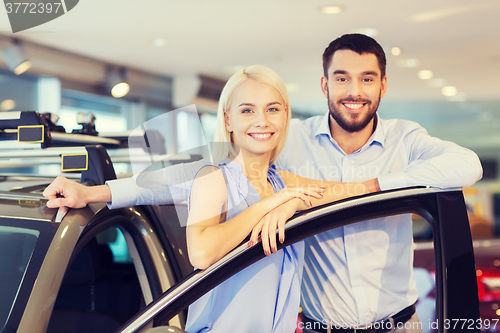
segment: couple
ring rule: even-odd
[[[226,84],[219,103],[217,136],[214,141],[235,143],[217,154],[220,158],[210,165],[190,165],[196,175],[189,196],[189,214],[187,232],[189,257],[195,267],[204,268],[223,256],[251,233],[251,243],[256,242],[260,233],[267,257],[244,270],[197,301],[189,309],[187,331],[192,332],[294,332],[300,294],[306,321],[303,332],[334,332],[342,325],[355,323],[361,326],[382,320],[419,322],[412,305],[418,300],[412,269],[412,249],[411,216],[403,215],[357,223],[323,233],[276,252],[276,229],[282,242],[284,223],[295,211],[348,196],[368,192],[415,185],[429,185],[441,187],[469,186],[481,177],[480,163],[475,153],[454,144],[430,137],[422,127],[410,121],[380,119],[375,111],[387,88],[385,53],[376,41],[364,35],[351,34],[342,36],[330,43],[323,55],[324,75],[321,80],[321,86],[330,108],[326,115],[290,123],[290,110],[287,94],[282,81],[274,72],[262,66],[252,66],[235,74]],[[47,205],[53,208],[62,205],[81,207],[90,202],[110,202],[112,207],[148,202],[133,180],[111,181],[106,185],[87,188],[59,177],[44,193],[50,200]],[[134,199],[127,198],[131,185],[139,193]],[[334,194],[342,191],[332,189],[339,186],[343,189],[341,197]],[[163,195],[164,204],[173,201]],[[55,198],[61,192],[65,198]]]

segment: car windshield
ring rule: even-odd
[[[0,325],[3,327],[8,319],[14,305],[23,281],[39,236],[41,231],[31,229],[7,226],[0,226],[0,293],[2,296],[0,299]]]

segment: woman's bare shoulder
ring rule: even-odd
[[[192,186],[190,196],[189,208],[188,225],[192,225],[199,222],[208,221],[209,224],[215,224],[219,223],[221,213],[226,209],[228,197],[228,193],[224,176],[221,169],[213,166],[205,166],[198,172]]]
[[[227,197],[227,188],[225,179],[223,173],[221,169],[215,166],[207,165],[200,169],[195,178],[193,185],[192,192],[194,191],[197,193],[203,192],[207,194],[211,194],[218,197]]]

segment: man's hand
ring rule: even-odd
[[[55,208],[65,206],[72,208],[84,208],[87,204],[86,186],[80,184],[66,178],[59,176],[44,190],[43,195],[49,200],[47,203],[47,207],[51,208]]]
[[[111,191],[107,185],[87,187],[76,182],[60,176],[58,177],[44,190],[43,195],[49,200],[46,205],[50,208],[57,208],[63,206],[74,208],[84,208],[88,203],[97,202],[107,202],[111,201]]]
[[[376,192],[381,191],[378,180],[376,177],[375,179],[371,179],[364,182],[362,183],[368,188],[366,189],[370,192]]]

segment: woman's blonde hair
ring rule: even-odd
[[[232,140],[231,133],[227,131],[225,123],[225,112],[229,111],[232,99],[233,91],[243,82],[250,79],[267,84],[275,88],[280,94],[285,104],[287,114],[285,128],[283,135],[276,148],[272,151],[269,164],[273,164],[285,145],[288,133],[291,116],[291,111],[289,97],[284,83],[277,73],[269,68],[261,65],[252,65],[235,73],[227,82],[222,90],[218,105],[217,116],[217,126],[214,138],[214,143],[212,147],[212,162],[217,163],[229,156],[230,154],[236,156],[238,155],[234,148]]]

